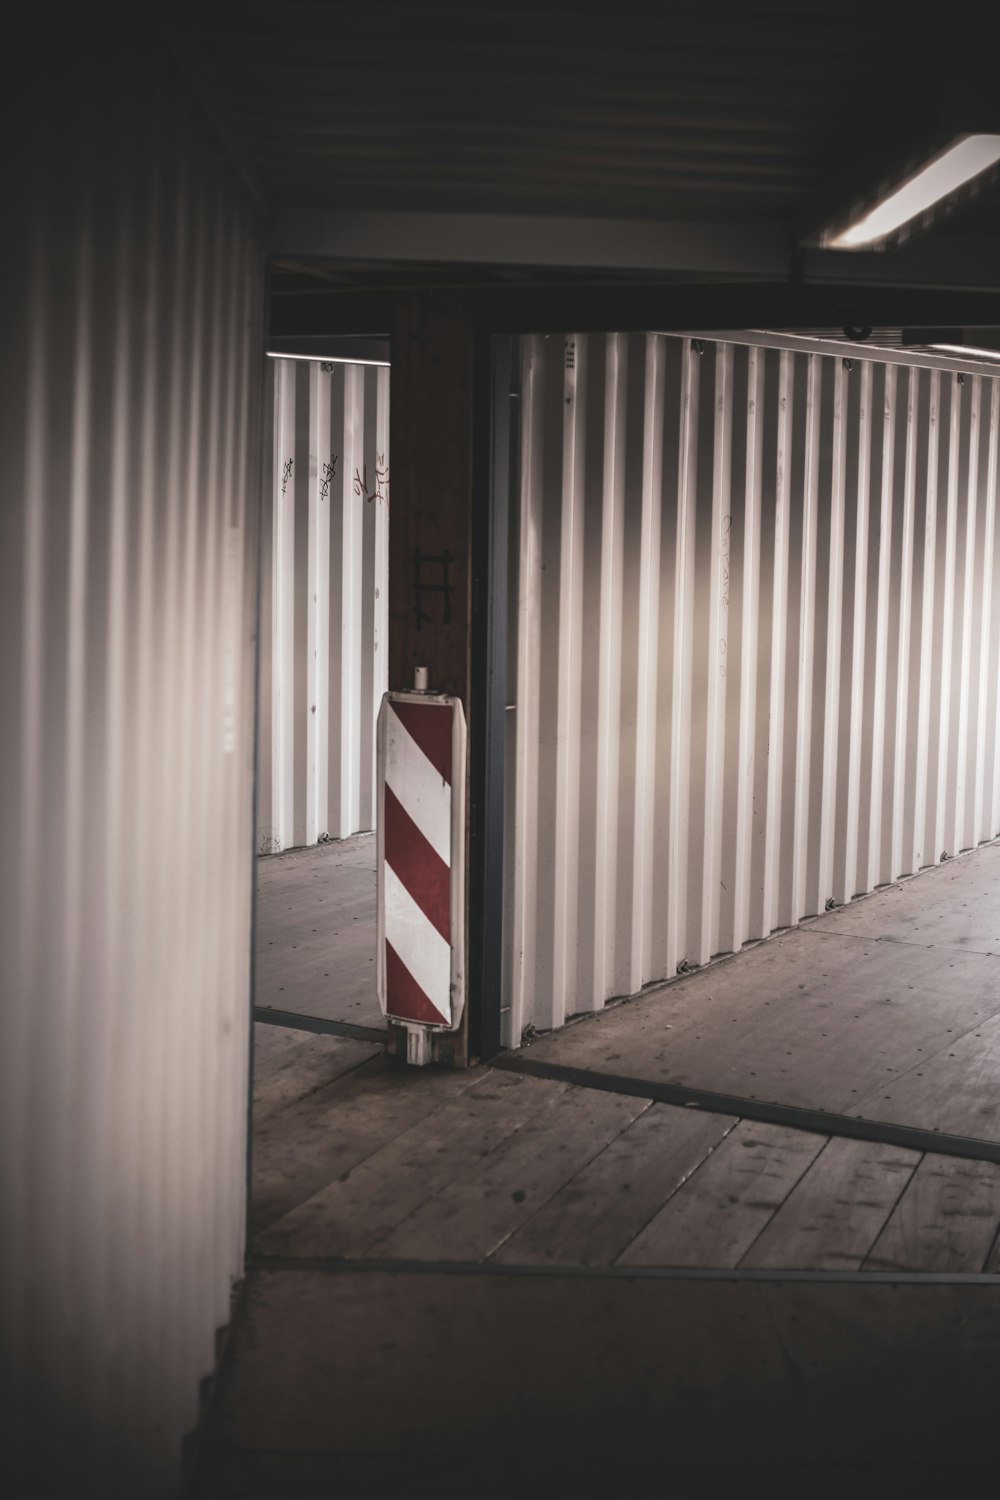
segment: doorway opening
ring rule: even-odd
[[[382,362],[293,356],[268,360],[273,414],[262,527],[255,1020],[299,1029],[344,1033],[382,1030],[375,985],[375,723],[387,679],[387,593],[389,498],[389,371],[387,349]]]

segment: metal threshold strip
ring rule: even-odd
[[[253,1022],[320,1034],[326,1034],[382,1044],[386,1043],[386,1031],[352,1023],[326,1019],[284,1010],[254,1006]]]
[[[1000,1143],[931,1130],[714,1092],[696,1088],[533,1060],[519,1053],[508,1053],[494,1059],[490,1066],[573,1085],[643,1098],[670,1105],[732,1115],[762,1123],[776,1124],[823,1135],[846,1137],[928,1153],[1000,1163]]]
[[[596,1266],[517,1264],[493,1264],[488,1262],[399,1260],[350,1260],[327,1257],[268,1256],[257,1252],[250,1254],[249,1265],[252,1270],[280,1272],[318,1272],[332,1275],[353,1274],[441,1275],[504,1278],[597,1279],[620,1281],[701,1281],[779,1285],[784,1283],[841,1284],[872,1286],[959,1286],[1000,1288],[1000,1273],[831,1270],[648,1266]]]

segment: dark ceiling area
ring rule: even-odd
[[[277,298],[407,287],[544,285],[604,282],[796,279],[813,231],[961,132],[1000,130],[998,93],[989,74],[990,8],[972,3],[954,14],[898,3],[703,0],[699,3],[565,3],[561,0],[322,4],[245,4],[238,9],[186,3],[156,14],[155,24],[210,109],[271,224],[272,288]],[[836,280],[843,265],[854,280],[996,291],[999,287],[1000,187],[995,173],[897,251],[816,260],[816,279]],[[525,236],[493,258],[480,229],[475,251],[410,250],[406,216],[498,216],[582,225],[576,243],[540,256]],[[635,240],[695,225],[683,255],[632,252]],[[619,248],[588,250],[586,224],[623,225]]]

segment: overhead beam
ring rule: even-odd
[[[477,264],[683,272],[737,277],[776,278],[789,273],[791,236],[783,223],[765,220],[706,222],[470,214],[395,212],[350,212],[303,208],[279,211],[268,241],[272,256],[449,264]]]
[[[634,331],[699,329],[935,326],[971,328],[1000,325],[1000,292],[856,284],[638,284],[596,282],[592,284],[495,287],[470,290],[466,295],[471,323],[479,330],[498,333]],[[271,307],[271,337],[288,338],[322,334],[384,335],[394,327],[393,292],[347,289],[274,296]]]
[[[989,236],[949,235],[938,232],[912,239],[897,248],[878,251],[815,249],[805,251],[801,262],[803,280],[809,283],[863,283],[867,285],[934,289],[940,291],[948,289],[972,292],[997,292],[1000,288],[1000,262],[995,241]]]

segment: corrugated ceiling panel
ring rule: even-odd
[[[507,1023],[509,1040],[662,980],[991,837],[1000,831],[996,497],[1000,383],[989,375],[808,351],[805,347],[616,335],[526,340],[522,374],[522,455],[512,661],[514,772],[508,803]]]
[[[271,360],[274,419],[263,519],[262,613],[258,851],[268,854],[374,828],[374,724],[387,680],[388,432],[389,368],[298,360]]]
[[[201,1381],[215,1368],[215,1332],[229,1321],[231,1289],[243,1266],[252,876],[253,654],[262,280],[251,218],[172,74],[150,60],[142,76],[54,71],[60,109],[39,89],[21,121],[23,186],[6,283],[2,439],[6,468],[0,572],[0,823],[8,835],[0,905],[4,1030],[0,1059],[1,1283],[3,1366],[19,1375],[9,1431],[28,1444],[37,1493],[48,1493],[49,1464],[78,1492],[149,1496],[177,1491],[183,1437],[198,1424]]]

